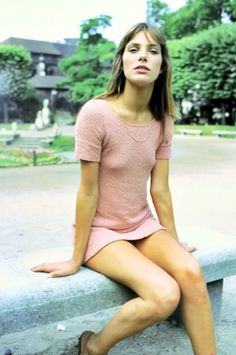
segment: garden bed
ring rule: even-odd
[[[3,145],[0,145],[0,168],[13,167],[25,166],[40,165],[44,165],[61,164],[65,162],[63,158],[62,158],[56,153],[47,149],[43,149],[39,151],[31,150],[26,151],[19,148],[7,147]]]

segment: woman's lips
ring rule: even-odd
[[[149,71],[151,70],[149,68],[145,66],[140,65],[136,67],[135,66],[135,70]]]

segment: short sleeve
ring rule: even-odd
[[[104,135],[104,131],[102,119],[102,116],[94,99],[87,102],[81,109],[78,114],[75,126],[75,158],[83,160],[96,162],[100,162],[101,158],[102,144]]]
[[[159,146],[156,152],[156,159],[170,159],[171,155],[172,144],[173,136],[173,120],[171,117],[167,116],[166,118],[165,127],[165,131],[163,135],[163,137]]]

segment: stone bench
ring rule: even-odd
[[[8,131],[5,129],[1,130],[0,131],[0,144],[7,145],[9,145],[13,143],[15,139],[19,137],[19,134],[17,133],[11,132],[13,131]]]
[[[198,129],[186,129],[182,128],[184,129],[178,129],[178,132],[182,134],[183,135],[196,135],[200,136],[198,135],[202,136],[203,134],[202,130]]]
[[[225,137],[227,136],[232,137],[236,137],[236,131],[232,131],[228,130],[230,131],[222,130],[214,130],[213,132],[212,130],[212,135],[215,135],[219,137]]]
[[[84,267],[77,274],[64,278],[49,279],[45,273],[34,273],[30,271],[30,267],[41,262],[68,259],[71,255],[72,247],[48,250],[43,250],[13,260],[9,259],[0,263],[0,353],[7,344],[16,342],[22,349],[21,354],[37,354],[35,348],[39,334],[44,340],[49,327],[53,325],[54,329],[47,339],[47,343],[53,343],[58,335],[55,324],[73,320],[73,326],[79,335],[79,329],[90,327],[91,323],[91,316],[99,325],[99,318],[109,318],[114,310],[135,295],[125,287],[95,272]],[[199,248],[194,254],[199,261],[205,275],[213,307],[214,319],[220,322],[221,312],[221,303],[223,288],[223,278],[236,274],[236,237],[230,236],[210,230],[195,229],[186,230],[187,240],[190,244],[195,244]],[[73,341],[65,331],[63,335],[65,342]],[[26,338],[27,330],[31,331],[30,340]],[[29,352],[29,342],[34,344]],[[97,327],[92,323],[93,328]]]
[[[46,136],[44,137],[26,137],[22,136],[14,140],[12,144],[10,145],[12,146],[23,149],[27,150],[30,149],[42,149],[44,144],[52,145],[55,139],[55,137]]]

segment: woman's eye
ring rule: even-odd
[[[156,49],[152,49],[149,51],[153,54],[159,54],[159,51]]]
[[[135,47],[131,48],[130,47],[129,52],[132,52],[130,53],[135,52],[137,51],[137,48],[133,48]]]

